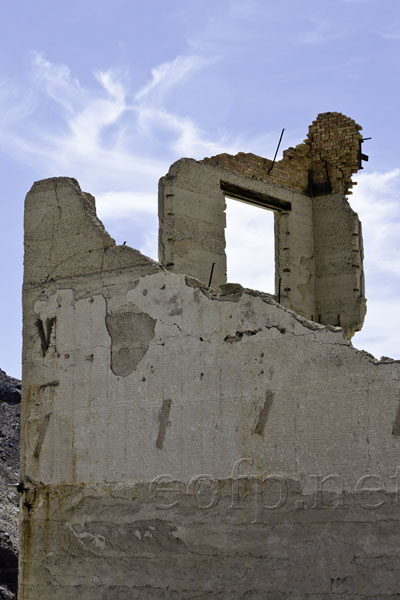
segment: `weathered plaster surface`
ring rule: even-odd
[[[300,600],[398,598],[400,557],[399,438],[400,364],[390,360],[379,362],[352,347],[341,328],[312,322],[277,303],[273,296],[227,284],[211,289],[193,278],[196,273],[176,274],[125,246],[116,246],[96,217],[93,198],[81,192],[76,181],[63,178],[36,183],[26,200],[26,259],[25,263],[22,438],[22,544],[20,558],[20,596],[21,600],[127,599],[205,600],[209,598],[247,600],[294,598]],[[334,278],[319,261],[312,268]]]
[[[319,116],[310,127],[305,143],[284,152],[284,158],[274,165],[261,157],[239,153],[236,157],[224,154],[200,161],[182,159],[172,165],[167,175],[160,180],[159,193],[159,260],[169,271],[187,274],[216,289],[226,281],[225,226],[225,196],[231,196],[273,211],[275,216],[275,297],[280,303],[311,320],[321,323],[341,326],[349,339],[362,327],[366,310],[363,271],[363,255],[361,227],[357,214],[351,209],[346,197],[352,184],[351,175],[361,167],[361,135],[354,121],[338,113],[327,113]]]

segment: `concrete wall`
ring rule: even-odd
[[[159,261],[170,271],[190,275],[205,283],[209,282],[211,272],[214,263],[212,284],[217,287],[226,282],[225,228],[226,224],[225,207],[225,196],[221,189],[217,171],[213,168],[202,165],[191,159],[183,159],[173,164],[167,175],[160,180],[159,187]]]
[[[355,332],[361,329],[366,311],[363,264],[363,244],[361,228],[361,224],[356,213],[351,209],[347,201],[341,193],[333,195],[313,198],[313,212],[314,234],[316,319],[321,323],[329,323],[342,327],[347,337],[351,338]]]
[[[275,214],[275,297],[279,303],[311,320],[330,325],[340,325],[349,339],[362,327],[366,310],[364,285],[361,225],[355,212],[351,209],[345,196],[353,184],[350,176],[361,167],[361,135],[355,121],[337,113],[326,113],[319,116],[310,127],[305,143],[285,151],[283,159],[274,165],[265,158],[239,153],[236,157],[224,154],[201,161],[182,159],[173,164],[167,175],[160,180],[159,193],[159,260],[170,272],[186,274],[215,289],[226,283],[225,216],[225,196],[232,195],[255,205],[273,210]]]
[[[228,285],[209,290],[185,274],[174,273],[127,247],[116,246],[96,217],[93,198],[81,192],[76,181],[60,177],[35,184],[26,198],[22,431],[22,477],[24,488],[21,504],[20,600],[132,600],[136,599],[201,600],[321,599],[398,598],[400,579],[399,465],[400,437],[399,396],[400,364],[389,360],[379,362],[352,347],[341,329],[311,322],[278,304],[272,296]],[[222,258],[216,276],[223,277]],[[223,208],[214,211],[222,221]]]

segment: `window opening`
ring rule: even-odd
[[[239,283],[245,287],[275,294],[275,246],[274,223],[274,211],[256,206],[242,200],[226,196],[226,217],[227,221],[226,230],[227,280],[232,283]]]

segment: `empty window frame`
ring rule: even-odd
[[[236,282],[248,288],[266,291],[273,294],[275,290],[275,250],[274,211],[291,210],[291,204],[260,193],[244,189],[226,182],[221,182],[221,188],[225,193],[227,205],[226,249],[227,255],[227,278],[229,282]]]

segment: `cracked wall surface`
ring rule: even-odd
[[[380,361],[354,348],[337,324],[319,324],[283,306],[271,295],[224,283],[217,265],[215,281],[210,289],[190,273],[174,272],[126,246],[117,246],[96,216],[93,196],[83,193],[74,179],[60,178],[37,182],[26,197],[23,355],[21,540],[19,598],[23,600],[136,600],[191,600],[337,599],[397,598],[400,583],[399,412],[400,363],[387,359]],[[172,169],[193,169],[204,168],[193,161],[182,162]],[[310,250],[306,249],[298,268],[309,268]],[[299,203],[308,210],[310,198],[300,195]],[[329,266],[319,263],[313,267],[325,273]],[[321,204],[321,213],[331,208]]]

